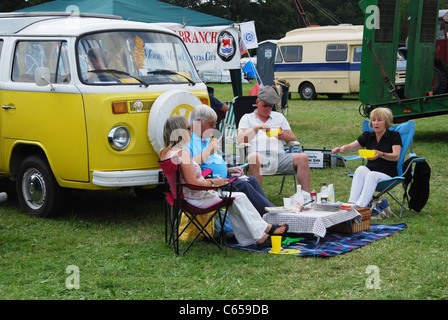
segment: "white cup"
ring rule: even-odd
[[[283,198],[283,201],[285,209],[290,210],[291,208],[291,198]]]

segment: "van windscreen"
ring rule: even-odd
[[[135,84],[158,84],[196,82],[200,81],[194,66],[183,42],[177,37],[173,35],[157,32],[133,31],[116,31],[112,32],[102,32],[89,34],[80,38],[77,46],[78,68],[81,81],[87,84],[120,84],[124,85]]]

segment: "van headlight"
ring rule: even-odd
[[[123,150],[129,145],[130,141],[130,135],[129,131],[126,127],[122,126],[118,126],[111,129],[108,135],[108,140],[111,147],[116,150]]]

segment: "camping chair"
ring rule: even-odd
[[[389,128],[389,130],[399,132],[401,136],[403,146],[401,150],[400,156],[397,164],[398,176],[379,182],[376,188],[376,193],[373,197],[370,203],[380,199],[384,194],[388,194],[393,200],[399,204],[401,208],[399,218],[402,217],[405,201],[407,201],[409,207],[409,198],[407,192],[408,183],[404,180],[407,173],[413,173],[413,164],[426,161],[426,159],[418,157],[413,152],[413,148],[412,144],[415,131],[415,125],[414,121],[406,121],[408,122],[398,124]],[[353,177],[353,174],[346,164],[350,161],[363,159],[358,155],[350,156],[331,155],[342,160],[343,163],[348,172],[348,177]],[[400,184],[403,186],[403,198],[401,202],[389,192]],[[369,131],[373,133],[373,129],[369,126],[369,120],[363,120],[363,132]],[[403,168],[403,164],[405,160],[406,153],[410,147],[410,152],[407,158],[414,158],[409,163],[406,168]]]
[[[288,103],[289,91],[289,83],[287,84],[279,80],[275,80],[276,86],[274,86],[281,99],[277,106],[275,107],[275,111],[281,112],[285,117],[287,119],[288,119],[288,115],[289,107]]]
[[[236,159],[237,155],[235,151],[237,132],[236,128],[235,117],[233,109],[233,101],[227,101],[223,103],[225,103],[229,106],[229,110],[227,111],[225,119],[221,123],[219,130],[221,134],[221,140],[222,154],[226,164],[229,166],[234,166],[240,162]]]
[[[229,127],[234,126],[235,122],[233,108],[233,101],[225,101],[223,102],[229,106],[229,109],[227,113],[226,112],[226,116],[221,123],[219,129],[222,134],[225,129],[225,128],[231,126]]]
[[[235,97],[233,105],[233,111],[234,109],[236,128],[238,129],[239,122],[244,114],[253,112],[257,108],[256,103],[257,96],[238,96],[240,97]],[[292,141],[285,144],[285,152],[301,152],[300,143],[297,141]],[[244,161],[246,159],[248,143],[240,144],[236,148],[239,150],[240,155],[239,157],[240,161]],[[270,176],[283,176],[282,182],[280,187],[280,191],[276,195],[281,194],[283,189],[285,180],[287,175],[293,175],[291,174],[286,174],[278,172]],[[294,180],[294,190],[297,190],[297,185],[298,183],[296,174],[293,174]]]
[[[172,243],[175,254],[179,255],[179,239],[191,224],[198,230],[197,234],[184,251],[184,255],[193,244],[201,235],[215,244],[219,248],[221,248],[220,244],[223,234],[223,230],[219,233],[219,237],[218,241],[206,229],[208,225],[214,223],[215,217],[217,216],[222,227],[227,217],[228,207],[234,200],[231,196],[231,190],[227,196],[221,196],[221,201],[210,207],[206,208],[199,208],[192,205],[185,201],[183,194],[182,187],[186,187],[196,190],[217,190],[232,184],[235,179],[231,180],[228,184],[218,187],[204,187],[180,183],[180,169],[178,156],[158,162],[163,171],[164,175],[170,186],[170,192],[165,192],[166,206],[165,229],[165,242]],[[180,221],[183,212],[188,221],[182,230],[179,230]],[[209,217],[205,222],[201,223],[197,217],[208,213]],[[210,174],[212,170],[204,170],[202,175],[206,176]],[[226,208],[223,215],[219,214],[220,210]],[[170,235],[168,240],[168,226]]]

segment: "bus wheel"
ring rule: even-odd
[[[301,99],[306,100],[313,100],[315,99],[317,95],[314,86],[310,83],[305,83],[301,85],[299,89],[299,93],[301,97]]]
[[[60,189],[47,162],[41,156],[33,155],[25,159],[20,166],[17,176],[16,185],[17,196],[22,209],[27,214],[42,217],[49,217],[55,215],[60,203]]]

